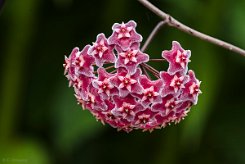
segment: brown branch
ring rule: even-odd
[[[162,11],[148,1],[146,0],[137,0],[141,3],[147,8],[164,20],[169,26],[174,27],[180,30],[198,38],[214,44],[222,47],[229,50],[242,55],[245,56],[245,50],[242,49],[231,44],[215,38],[200,32],[189,27],[183,24],[171,16]]]

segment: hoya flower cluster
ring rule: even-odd
[[[115,23],[112,28],[113,32],[111,36],[107,39],[103,33],[98,35],[96,41],[91,45],[87,45],[80,51],[77,47],[73,49],[69,57],[65,57],[65,73],[70,85],[74,87],[76,97],[78,102],[84,109],[88,109],[95,117],[103,123],[107,123],[116,128],[128,132],[134,129],[139,129],[152,131],[154,129],[164,127],[168,124],[173,122],[177,123],[187,115],[191,106],[197,103],[198,96],[201,92],[199,88],[200,86],[200,81],[196,79],[194,72],[187,68],[191,52],[182,48],[178,42],[173,41],[171,50],[162,52],[162,57],[169,63],[169,67],[167,71],[158,71],[146,63],[150,60],[148,55],[140,50],[140,44],[142,40],[142,36],[136,32],[136,22],[130,21],[122,24]],[[156,76],[157,80],[152,80],[146,70]]]

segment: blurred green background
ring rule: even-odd
[[[73,163],[90,164],[110,163],[125,164],[129,163],[138,164],[176,164],[181,163],[198,164],[245,164],[245,89],[244,85],[245,75],[245,58],[239,55],[188,35],[170,27],[163,27],[151,44],[146,52],[150,54],[152,58],[159,58],[162,50],[171,48],[171,40],[178,40],[184,48],[192,50],[191,62],[189,68],[194,69],[198,78],[203,82],[201,87],[203,94],[199,96],[199,102],[182,122],[151,133],[143,133],[139,131],[134,131],[130,133],[118,132],[107,125],[105,126],[95,120],[88,111],[83,111],[76,103],[72,88],[68,88],[68,82],[63,75],[63,67],[64,55],[69,55],[73,47],[77,46],[82,47],[94,41],[98,33],[104,32],[108,38],[111,33],[111,26],[116,22],[134,20],[138,23],[137,30],[145,39],[160,19],[135,0],[109,0],[103,1],[91,0],[87,1],[77,0],[7,0],[0,14],[0,119],[0,163],[61,164]],[[182,22],[200,31],[230,42],[245,49],[245,0],[239,0],[156,0],[151,2]],[[153,65],[159,70],[166,69],[166,65]]]

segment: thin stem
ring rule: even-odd
[[[142,67],[146,68],[146,69],[152,73],[152,74],[158,78],[160,78],[159,73],[159,71],[157,70],[145,63],[142,63]]]
[[[147,71],[145,67],[141,65],[140,66],[140,67],[143,73],[144,74],[150,79],[151,79],[150,76]]]
[[[147,48],[150,43],[155,36],[163,25],[166,24],[166,21],[160,21],[155,27],[151,33],[148,37],[143,46],[141,49],[142,52],[144,52]]]
[[[153,39],[162,26],[167,22],[165,21],[160,21],[155,27],[148,37],[146,41],[141,49],[142,52],[144,52],[147,48],[150,43]],[[144,64],[140,64],[140,66],[142,70],[142,71],[150,80],[150,75],[148,74],[147,70],[151,72],[152,74],[158,78],[159,78],[159,73],[155,72],[154,72],[153,67],[150,68],[146,66]],[[150,59],[149,61],[160,61],[158,60]],[[151,68],[153,68],[153,69],[151,69]]]
[[[114,73],[118,70],[114,70],[109,73]]]
[[[148,1],[146,0],[137,0],[141,3],[147,8],[164,20],[169,26],[174,27],[178,29],[191,35],[206,41],[211,43],[217,45],[234,52],[242,55],[245,56],[245,50],[242,49],[229,43],[223,41],[205,34],[191,28],[183,24],[171,16],[162,11]]]
[[[149,59],[149,61],[158,62],[162,62],[167,60],[164,59]]]
[[[105,70],[107,70],[115,67],[113,66],[115,65],[112,65],[105,68]]]
[[[114,65],[112,65],[107,67],[106,66],[105,70],[110,70],[108,69],[114,68]],[[92,72],[95,74],[98,72],[96,71]]]
[[[159,71],[149,65],[145,63],[142,63],[142,66],[146,68],[148,68],[153,72],[159,74]]]

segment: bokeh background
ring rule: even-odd
[[[172,39],[180,42],[184,48],[192,50],[191,62],[189,68],[194,69],[198,78],[203,82],[201,87],[203,94],[199,96],[199,102],[191,111],[186,119],[177,125],[173,125],[151,133],[138,131],[134,131],[130,133],[118,132],[107,125],[105,126],[95,120],[88,111],[84,111],[76,103],[72,88],[68,88],[68,82],[63,75],[63,67],[64,55],[69,55],[73,47],[77,46],[82,47],[94,41],[98,33],[104,32],[108,38],[111,33],[111,26],[116,22],[134,20],[138,23],[137,30],[145,39],[160,19],[135,0],[106,0],[102,1],[92,0],[87,1],[77,0],[7,0],[0,12],[0,147],[0,163],[57,164],[77,163],[86,164],[130,164],[176,164],[180,163],[197,164],[245,164],[245,82],[245,58],[239,55],[193,37],[170,27],[163,27],[150,45],[146,52],[150,54],[152,58],[159,58],[162,50],[171,48]],[[245,0],[239,0],[154,0],[153,3],[182,22],[200,31],[230,42],[245,49]],[[153,65],[159,70],[166,69],[166,63]]]

